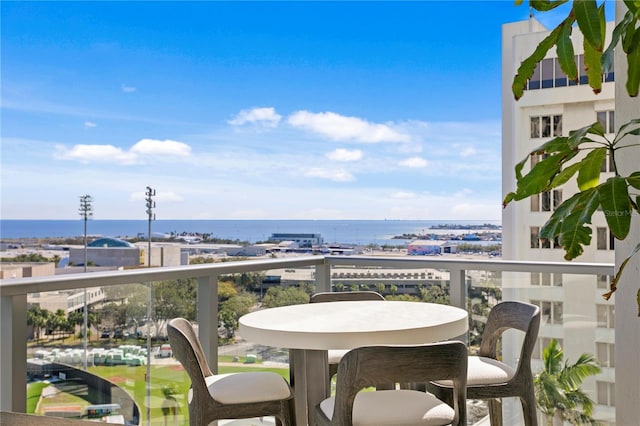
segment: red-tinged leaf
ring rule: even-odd
[[[625,239],[629,232],[632,212],[627,183],[624,177],[616,176],[609,179],[604,183],[598,187],[598,192],[605,217],[611,233],[619,240]]]
[[[611,299],[610,298],[617,289],[617,285],[619,281],[623,271],[626,266],[628,262],[634,255],[640,251],[640,242],[625,259],[621,262],[620,266],[613,279],[610,285],[610,291],[604,294],[603,297],[607,300]],[[639,310],[640,308],[640,289],[638,292],[638,298]],[[639,314],[640,317],[640,311]]]

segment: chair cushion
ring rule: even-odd
[[[353,426],[381,426],[404,425],[402,426],[419,425],[439,426],[451,424],[455,416],[454,410],[448,405],[429,393],[409,390],[383,390],[385,391],[361,392],[356,395],[353,411]],[[330,420],[333,416],[335,397],[331,397],[321,402],[320,407],[325,416]]]
[[[285,379],[276,373],[266,372],[244,372],[240,373],[223,374],[210,376],[205,379],[209,392],[213,399],[223,404],[250,403],[255,402],[281,400],[289,398],[291,394],[290,388]]]
[[[468,386],[495,384],[505,383],[514,377],[515,373],[515,369],[503,363],[492,358],[475,356],[468,356],[467,385]],[[448,387],[453,387],[452,381],[448,380],[442,380],[434,382],[440,385]]]

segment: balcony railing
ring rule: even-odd
[[[112,287],[124,285],[139,286],[154,282],[197,279],[197,321],[201,342],[211,365],[218,365],[218,281],[222,275],[279,270],[310,270],[308,274],[317,291],[330,291],[340,287],[370,283],[372,290],[376,290],[375,283],[393,283],[397,293],[414,291],[423,284],[449,285],[450,304],[467,309],[474,303],[469,296],[469,289],[488,288],[499,289],[503,300],[521,300],[540,304],[543,311],[543,323],[540,334],[541,346],[551,338],[562,339],[565,355],[575,361],[582,352],[589,352],[605,358],[603,372],[584,386],[597,402],[596,415],[600,420],[615,423],[615,402],[612,387],[615,382],[613,356],[606,348],[613,348],[614,343],[613,314],[613,303],[602,301],[601,294],[605,291],[600,284],[614,273],[614,266],[609,264],[510,261],[502,260],[473,260],[451,257],[310,256],[298,257],[105,272],[71,274],[54,276],[3,280],[0,285],[0,410],[24,412],[27,404],[27,295],[33,293]],[[149,393],[141,406],[141,424],[161,422],[161,418],[154,419],[150,407],[155,406]],[[514,361],[518,354],[503,343],[503,359]],[[471,311],[471,319],[483,321],[483,314]],[[132,389],[145,385],[140,383],[129,383]],[[143,380],[151,384],[152,376]],[[163,403],[157,400],[156,409]]]

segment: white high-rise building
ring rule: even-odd
[[[575,29],[572,35],[580,78],[579,82],[569,81],[560,68],[554,48],[550,50],[535,72],[522,98],[516,102],[511,90],[513,77],[521,63],[551,31],[533,18],[527,21],[505,24],[502,29],[502,126],[503,196],[516,189],[514,166],[538,146],[551,139],[600,120],[609,136],[614,132],[614,70],[603,77],[602,92],[596,95],[587,83],[584,67],[582,34]],[[538,361],[542,355],[542,350],[553,337],[560,342],[566,357],[573,363],[584,352],[595,355],[600,361],[602,373],[585,381],[583,388],[596,403],[594,417],[606,424],[615,424],[614,315],[614,302],[604,300],[603,295],[608,290],[609,276],[555,274],[550,271],[503,279],[505,297],[528,301],[541,306],[543,317],[535,356]],[[503,258],[510,260],[528,260],[563,261],[564,251],[551,241],[539,239],[539,231],[559,204],[577,191],[576,183],[572,181],[559,188],[529,199],[511,203],[503,210]],[[593,217],[592,230],[592,243],[575,262],[614,262],[613,240],[610,235],[602,212],[596,212]],[[607,159],[602,166],[602,179],[609,177],[610,164]],[[609,38],[615,24],[609,22],[606,32]],[[541,363],[536,361],[534,372],[542,368]]]

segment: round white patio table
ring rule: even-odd
[[[298,425],[313,424],[313,408],[331,393],[328,387],[327,349],[350,349],[362,346],[381,345],[414,345],[441,341],[465,335],[468,329],[468,311],[452,306],[417,302],[393,301],[344,301],[295,305],[273,308],[253,312],[240,317],[238,334],[245,340],[269,346],[290,349],[291,381],[295,395],[296,417]]]

